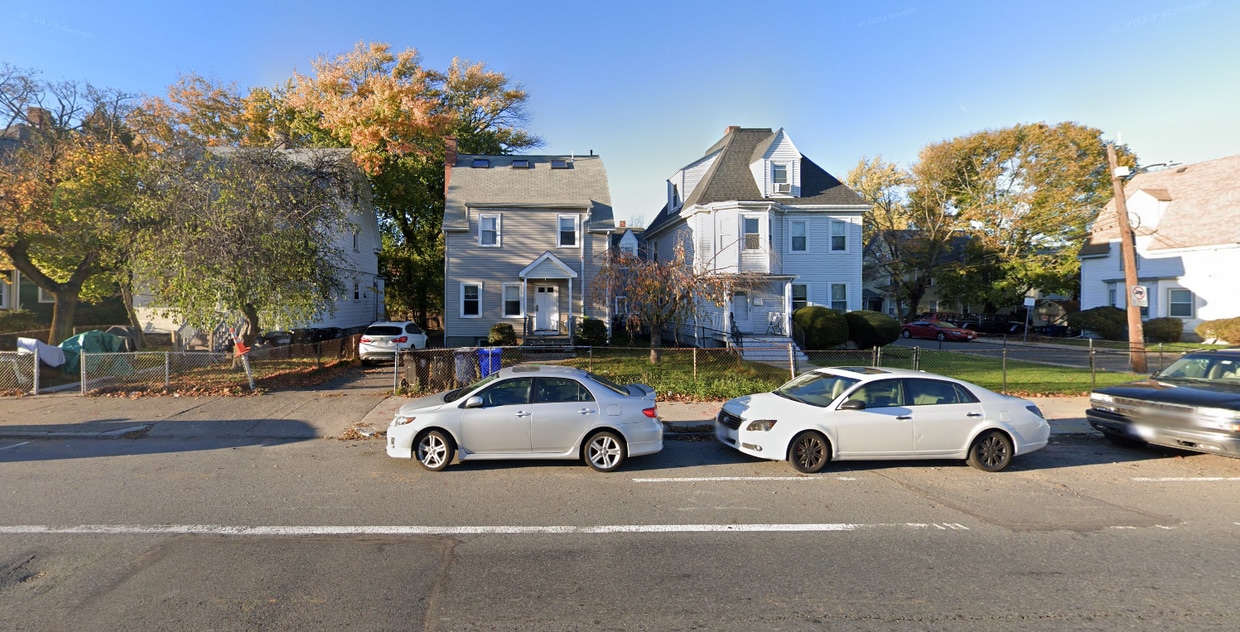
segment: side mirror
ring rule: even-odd
[[[839,410],[864,410],[866,407],[865,401],[858,399],[849,399],[839,406]]]
[[[483,403],[481,396],[475,395],[468,398],[465,402],[462,407],[467,409],[472,408],[478,408],[482,407]]]

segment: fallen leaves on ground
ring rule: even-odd
[[[343,441],[376,440],[381,440],[386,438],[386,430],[376,430],[372,424],[361,422],[356,422],[349,428],[344,431],[337,439]]]

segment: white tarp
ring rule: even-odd
[[[17,340],[17,349],[19,353],[26,354],[35,354],[37,349],[37,356],[41,362],[51,367],[57,367],[63,365],[66,361],[63,349],[57,346],[50,345],[36,339],[19,337]]]

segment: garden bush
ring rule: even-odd
[[[1077,329],[1093,331],[1108,340],[1126,340],[1127,322],[1127,316],[1123,309],[1107,306],[1102,306],[1066,315],[1069,326]]]
[[[23,309],[10,310],[0,311],[0,332],[19,332],[30,331],[45,328],[45,325],[40,325],[37,321],[36,315],[31,311]]]
[[[811,350],[823,350],[833,348],[846,343],[849,339],[849,324],[843,313],[820,306],[808,306],[795,311],[792,317],[795,324],[804,337],[803,348]]]
[[[1233,344],[1240,344],[1240,317],[1233,318],[1204,321],[1195,328],[1195,332],[1204,340],[1218,339]]]
[[[496,323],[491,329],[489,333],[488,344],[496,346],[515,346],[517,342],[515,331],[512,325],[508,323]]]
[[[876,311],[865,310],[851,311],[844,314],[847,323],[849,339],[862,349],[885,346],[897,340],[900,334],[900,325],[898,321],[891,317]]]
[[[1144,337],[1150,342],[1161,343],[1172,343],[1181,341],[1184,325],[1181,319],[1170,317],[1163,317],[1150,319],[1143,324]]]
[[[606,328],[605,323],[601,320],[589,317],[585,317],[582,321],[579,335],[581,344],[589,346],[601,346],[606,344]]]

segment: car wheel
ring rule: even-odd
[[[417,439],[415,456],[423,468],[432,471],[441,471],[451,463],[454,455],[454,447],[450,438],[438,430],[432,430],[424,433]]]
[[[905,329],[906,330],[902,330],[901,335],[905,338],[909,338],[911,337],[911,333],[909,330]]]
[[[802,473],[818,473],[830,459],[829,446],[824,436],[814,431],[806,431],[793,438],[788,450],[788,460],[794,469]]]
[[[939,342],[944,341],[946,336],[944,335],[946,334],[939,332],[936,337]]]
[[[584,456],[588,465],[596,471],[609,472],[619,468],[625,459],[625,448],[622,440],[615,433],[608,431],[602,431],[591,436],[587,442]]]
[[[1123,435],[1112,433],[1103,433],[1105,438],[1114,445],[1126,448],[1138,449],[1147,447],[1148,443],[1143,440]]]
[[[1013,447],[1011,439],[1004,432],[992,430],[983,433],[976,438],[970,447],[966,463],[975,468],[989,472],[997,472],[1006,468],[1010,465],[1013,455]]]

